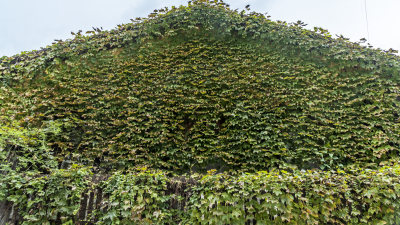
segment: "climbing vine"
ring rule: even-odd
[[[268,16],[256,12],[232,10],[223,1],[195,0],[184,6],[156,10],[146,18],[138,18],[109,31],[96,29],[85,34],[78,32],[72,40],[58,41],[43,49],[0,59],[0,201],[12,202],[19,211],[19,216],[26,224],[63,223],[76,223],[80,214],[94,223],[106,224],[135,222],[153,224],[189,223],[234,224],[255,221],[259,224],[310,224],[314,223],[351,224],[398,222],[398,167],[400,139],[399,116],[399,77],[400,61],[393,50],[384,51],[333,36],[322,28],[307,30],[301,22],[289,24],[270,20]],[[96,209],[82,209],[81,196],[98,189],[104,194]],[[108,178],[104,182],[93,182],[93,174],[101,174]],[[200,175],[215,170],[217,174]]]

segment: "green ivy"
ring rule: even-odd
[[[102,210],[93,211],[91,220],[103,224],[134,223],[155,224],[240,224],[253,220],[260,224],[382,224],[386,222],[398,222],[398,164],[400,142],[399,111],[399,84],[400,60],[393,50],[385,51],[349,41],[341,36],[336,38],[322,28],[307,30],[302,22],[289,24],[270,20],[268,16],[256,12],[232,10],[224,2],[215,0],[195,0],[184,6],[156,10],[146,18],[138,18],[109,31],[96,29],[85,34],[78,32],[73,39],[58,41],[43,49],[0,59],[0,201],[14,202],[25,224],[76,223],[82,193],[92,188],[102,188],[107,195]],[[171,193],[177,177],[203,173],[213,169],[218,171],[186,185],[188,195]],[[100,185],[90,180],[91,171],[112,176]],[[146,167],[150,169],[139,172],[129,172]]]
[[[23,224],[75,224],[75,217],[80,207],[80,200],[83,192],[87,187],[88,180],[87,177],[90,173],[87,169],[74,166],[68,170],[55,170],[46,175],[29,173],[25,174],[8,174],[6,181],[8,185],[7,190],[7,201],[12,202],[23,220]]]
[[[154,173],[144,170],[143,172],[132,174],[122,175],[120,172],[115,174],[102,184],[103,194],[108,195],[108,199],[103,203],[106,205],[111,207],[101,212],[94,213],[94,219],[98,221],[98,224],[127,224],[131,223],[146,224],[173,224],[173,215],[175,214],[174,210],[170,208],[170,202],[173,196],[167,194],[167,185],[168,179],[161,172]]]
[[[56,223],[61,224],[74,224],[74,217],[80,207],[80,201],[82,193],[87,187],[90,170],[76,164],[71,165],[67,170],[63,169],[58,169],[58,161],[53,155],[52,150],[47,146],[46,137],[51,133],[55,134],[59,132],[57,124],[49,122],[46,126],[40,129],[24,129],[15,124],[0,127],[0,202],[8,201],[12,203],[17,211],[15,213],[23,219],[22,224],[52,224]]]
[[[94,213],[94,220],[99,224],[244,224],[248,223],[263,224],[397,224],[400,220],[400,203],[399,199],[400,181],[400,166],[384,167],[378,170],[368,170],[360,169],[329,171],[324,172],[314,170],[290,172],[283,170],[269,171],[260,171],[256,173],[246,173],[234,175],[226,173],[217,174],[211,170],[207,175],[193,174],[191,179],[185,178],[180,181],[187,185],[185,189],[179,192],[171,190],[171,184],[176,182],[176,177],[170,178],[164,173],[145,170],[123,174],[117,172],[100,185],[107,197],[102,208]],[[182,207],[174,207],[173,201],[180,199]]]

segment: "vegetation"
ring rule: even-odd
[[[111,31],[94,30],[83,36],[79,31],[73,40],[60,41],[41,50],[0,58],[0,161],[0,200],[11,202],[18,210],[19,220],[26,224],[94,223],[99,224],[379,224],[400,223],[400,168],[398,164],[400,150],[399,99],[400,59],[391,51],[384,51],[353,43],[342,37],[333,38],[325,29],[306,30],[301,22],[290,24],[272,21],[260,13],[232,10],[222,1],[197,0],[177,8],[156,10],[145,19],[138,18]],[[83,209],[83,195],[101,190],[91,210]],[[104,176],[102,181],[96,180],[96,176]]]

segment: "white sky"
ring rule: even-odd
[[[106,29],[112,29],[118,24],[129,23],[131,18],[144,17],[154,10],[166,6],[186,4],[187,0],[0,0],[0,57],[4,55],[10,56],[23,51],[28,51],[49,45],[56,39],[66,39],[72,37],[70,32],[81,30],[85,31],[90,30],[94,27],[102,27]],[[393,48],[399,50],[400,46],[400,0],[275,0],[224,0],[234,9],[242,9],[249,3],[253,11],[270,14],[272,20],[281,20],[289,22],[300,20],[308,24],[309,29],[315,26],[327,29],[333,34],[341,34],[355,42],[364,37],[368,39],[364,2],[366,1],[369,26],[369,42],[375,47],[385,49]]]

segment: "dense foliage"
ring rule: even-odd
[[[99,185],[108,196],[109,207],[93,213],[99,223],[126,223],[133,220],[139,223],[184,223],[241,224],[245,221],[256,220],[258,224],[282,223],[305,224],[319,223],[346,224],[393,222],[398,211],[399,179],[398,167],[400,139],[399,114],[399,79],[400,59],[389,51],[385,52],[347,41],[344,37],[334,38],[325,30],[316,27],[314,31],[304,29],[301,22],[290,24],[272,21],[258,13],[232,10],[223,2],[199,0],[177,8],[157,10],[145,19],[137,19],[114,30],[92,32],[88,35],[77,34],[73,40],[60,41],[39,51],[27,52],[11,57],[0,57],[0,99],[1,145],[0,200],[6,199],[17,204],[25,221],[71,222],[79,209],[79,196],[91,185]],[[189,185],[181,207],[170,207],[177,196],[167,192],[171,174],[201,173],[211,169],[226,173],[219,175],[211,174]],[[89,184],[90,169],[95,172],[114,174],[105,183]],[[163,171],[153,174],[148,172],[134,173],[128,171],[144,167]],[[49,199],[56,200],[54,204],[44,205]],[[279,172],[259,172],[275,170]]]

